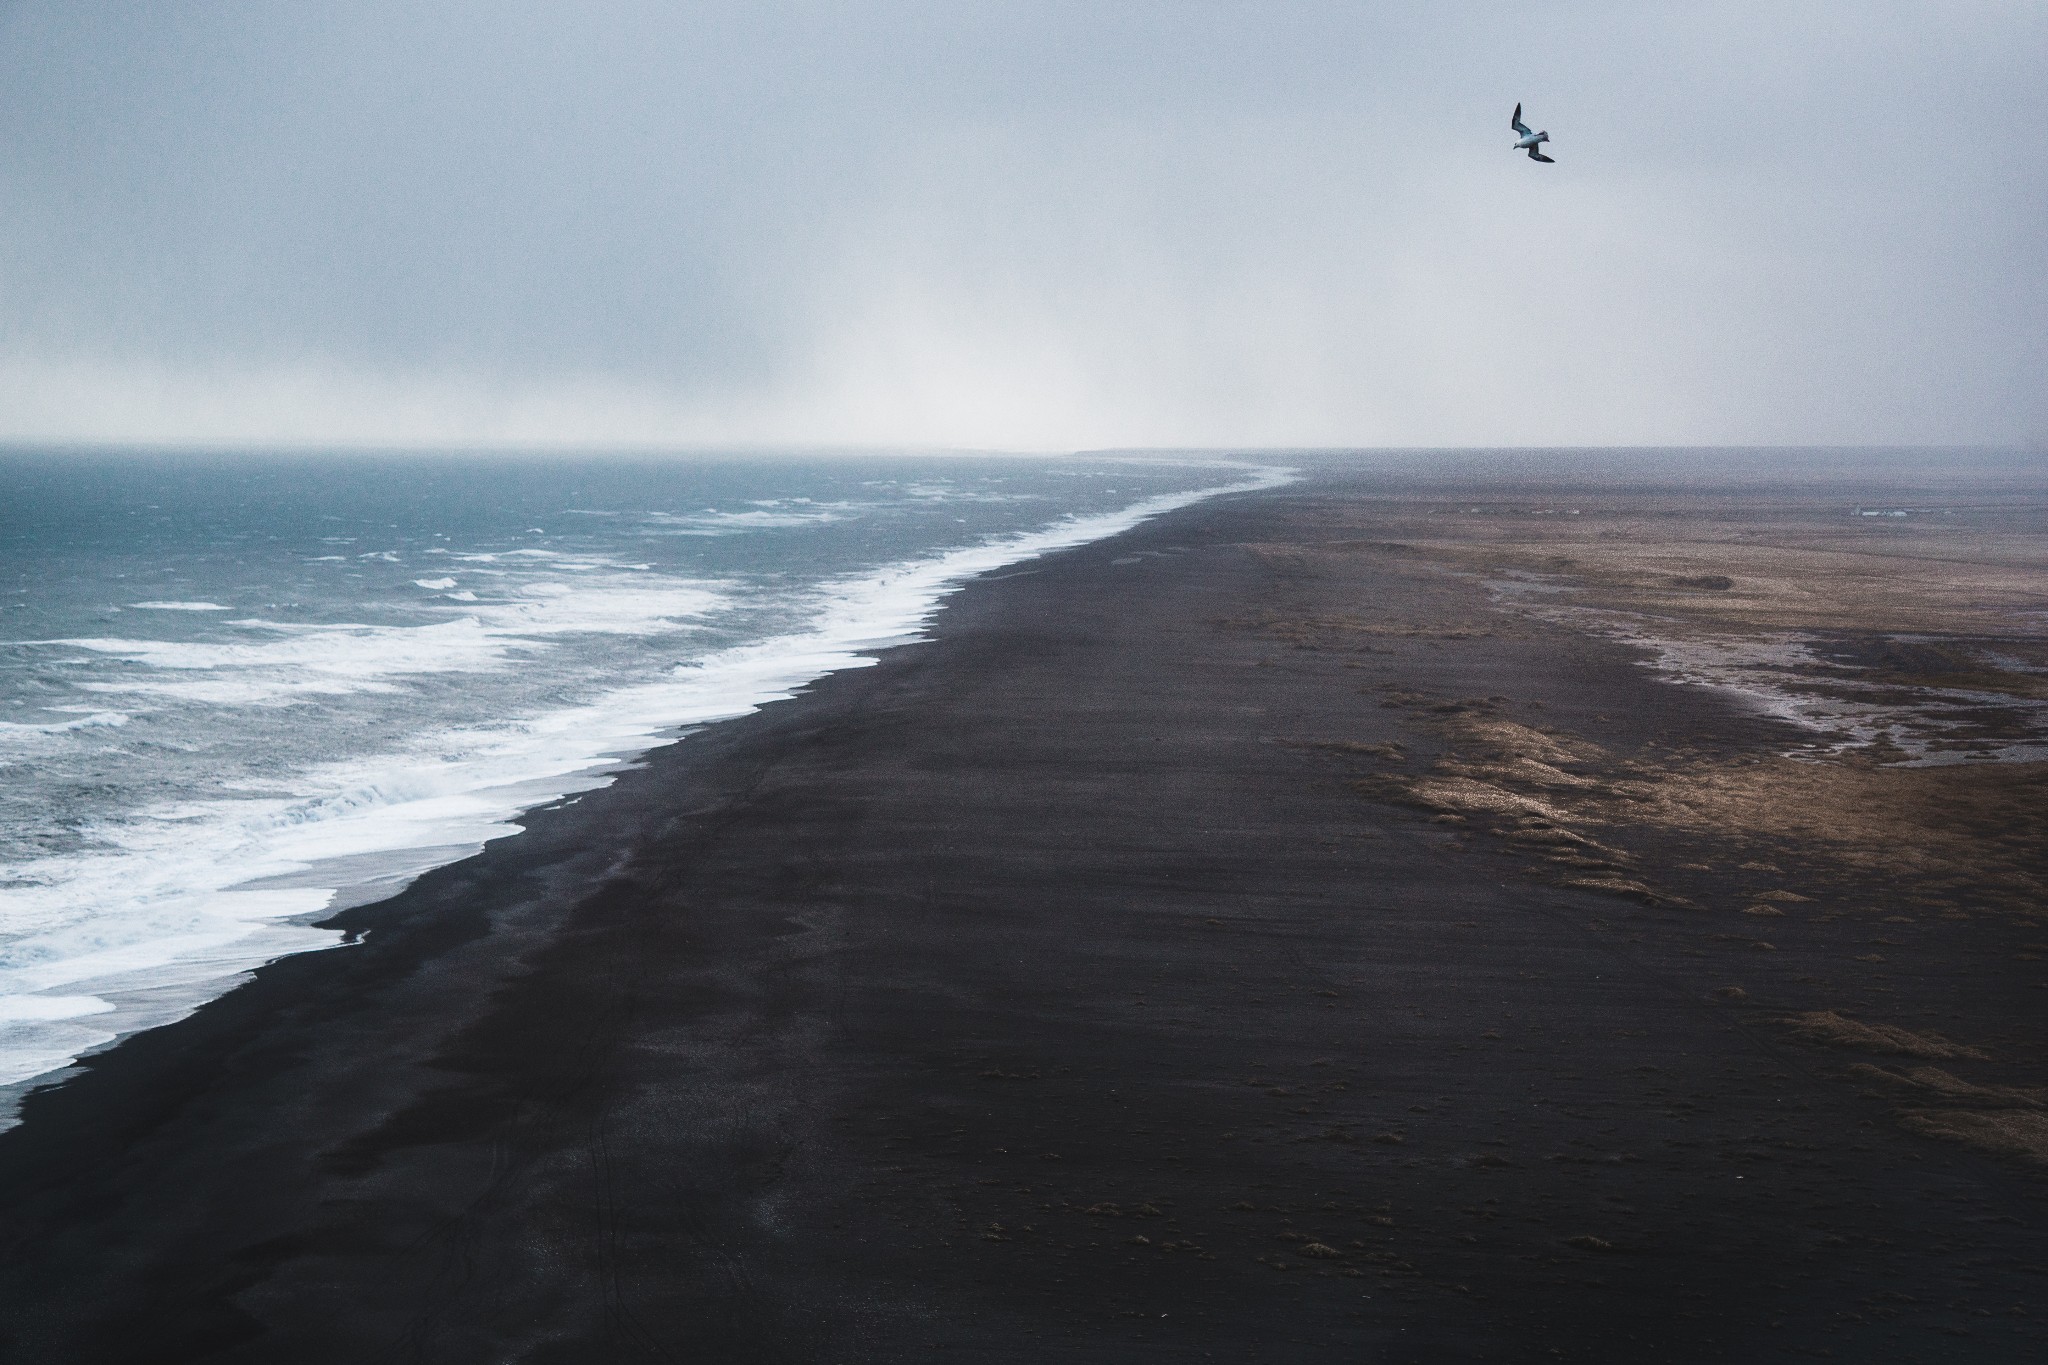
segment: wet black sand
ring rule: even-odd
[[[1904,1131],[1837,1052],[1802,1043],[1774,1021],[1813,1008],[1939,1019],[1948,1035],[2038,1056],[2044,997],[1988,920],[1925,937],[1876,994],[1850,998],[1812,963],[1869,926],[1786,924],[1772,952],[1741,952],[1692,911],[1548,885],[1426,812],[1361,793],[1340,744],[1431,744],[1387,689],[1527,707],[1620,751],[1672,736],[1733,751],[1774,742],[1770,726],[1646,677],[1619,647],[1560,633],[1439,630],[1480,610],[1473,584],[1364,559],[1353,577],[1307,572],[1277,553],[1342,486],[1325,484],[1217,503],[969,587],[943,612],[934,640],[664,751],[608,789],[531,816],[527,833],[343,919],[364,944],[279,963],[185,1022],[132,1040],[28,1104],[26,1124],[0,1138],[2,1357],[37,1362],[1180,1360],[2023,1360],[2048,1348],[2044,1181],[2033,1167]],[[1340,611],[1390,624],[1366,651],[1297,648],[1243,624]]]

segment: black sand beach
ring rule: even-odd
[[[1667,773],[1753,768],[1790,743],[1787,728],[1705,690],[1660,684],[1625,644],[1495,612],[1481,573],[1420,553],[1368,489],[1328,480],[1207,505],[971,585],[944,609],[931,640],[657,753],[609,788],[531,815],[527,832],[341,919],[362,943],[276,963],[186,1021],[130,1040],[27,1104],[24,1125],[0,1137],[5,1360],[28,1362],[465,1362],[2030,1360],[2048,1354],[2048,1182],[2027,1149],[2048,1080],[2036,877],[2044,854],[1995,813],[1981,833],[1998,878],[1857,864],[1800,842],[1615,813]],[[2037,763],[2001,769],[2003,810],[2041,810]]]

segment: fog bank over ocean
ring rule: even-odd
[[[2046,143],[2048,10],[2026,3],[1547,5],[1360,6],[1335,0],[936,3],[434,4],[143,6],[111,0],[27,0],[0,9],[0,439],[438,444],[870,443],[1044,449],[1113,445],[2041,444],[2048,436]],[[1512,153],[1506,115],[1517,99],[1553,137],[1551,167]]]

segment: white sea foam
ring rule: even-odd
[[[696,514],[648,513],[646,534],[664,535],[725,536],[770,529],[782,529],[825,524],[841,520],[856,507],[851,504],[815,504],[805,500],[757,500],[750,511],[720,511],[712,508]]]
[[[512,817],[541,803],[607,783],[620,762],[680,730],[749,713],[832,672],[872,664],[878,650],[919,638],[944,597],[974,575],[1124,531],[1154,516],[1221,494],[1279,486],[1293,475],[1265,467],[1236,484],[1152,498],[1112,513],[1075,517],[1035,532],[1010,535],[822,585],[811,594],[808,628],[707,653],[655,680],[619,689],[594,701],[532,716],[417,735],[397,751],[314,766],[291,777],[288,789],[161,806],[90,831],[96,851],[0,867],[7,927],[0,967],[0,1095],[12,1100],[31,1084],[124,1035],[180,1018],[269,959],[338,944],[339,934],[307,923],[352,887],[383,873],[392,891],[406,878],[517,830]],[[397,628],[252,624],[275,638],[232,644],[109,640],[65,642],[165,672],[219,670],[242,673],[246,702],[283,683],[284,659],[306,687],[326,686],[322,673],[353,687],[415,668],[495,666],[512,644],[561,633],[639,629],[684,615],[672,587],[593,602],[580,588],[532,583],[521,598],[440,626]],[[708,612],[720,603],[717,592],[696,584],[689,609]]]
[[[94,711],[67,721],[39,723],[0,722],[0,735],[36,735],[59,734],[95,728],[124,726],[131,719],[126,713],[107,711]]]
[[[226,640],[175,641],[109,637],[71,638],[38,643],[76,649],[142,666],[142,671],[77,684],[94,693],[142,695],[208,705],[283,705],[319,696],[392,690],[394,678],[446,673],[496,671],[555,637],[585,634],[639,635],[681,629],[730,605],[730,597],[715,584],[647,575],[619,574],[567,584],[551,580],[528,582],[497,602],[465,602],[471,608],[461,617],[425,625],[313,624],[247,619],[227,623],[245,634]]]
[[[435,590],[445,590],[455,588],[457,580],[445,577],[438,579],[423,579],[415,580],[415,585],[424,589]]]
[[[0,998],[0,1023],[18,1020],[56,1021],[109,1012],[116,1008],[111,1003],[95,996],[24,995]]]
[[[207,601],[147,601],[131,604],[131,609],[198,612],[214,612],[230,610],[229,607]]]

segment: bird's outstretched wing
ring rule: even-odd
[[[1518,102],[1511,117],[1511,126],[1516,133],[1521,136],[1528,136],[1531,130],[1522,122],[1521,113],[1521,106]]]
[[[1549,164],[1554,164],[1555,159],[1543,154],[1534,147],[1528,148],[1528,155],[1532,160]]]

